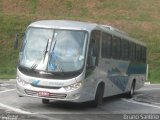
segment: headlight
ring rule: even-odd
[[[29,83],[25,81],[24,80],[17,76],[17,78],[16,78],[18,83],[23,86],[25,86]]]
[[[74,90],[80,88],[82,86],[82,82],[77,82],[77,83],[67,86],[64,87],[65,90],[68,91]]]

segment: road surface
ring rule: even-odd
[[[12,83],[7,82],[7,83],[4,82],[0,84],[0,110],[1,114],[0,118],[4,117],[10,114],[14,114],[16,116],[9,116],[17,118],[16,117],[20,119],[25,119],[29,120],[36,119],[49,120],[47,119],[56,120],[67,120],[65,119],[72,120],[76,120],[75,119],[79,120],[83,119],[90,120],[106,120],[108,119],[113,120],[122,119],[122,120],[126,119],[130,119],[133,117],[141,119],[144,117],[148,118],[144,115],[148,114],[147,115],[155,114],[157,116],[151,116],[149,117],[154,117],[154,119],[160,119],[160,115],[158,115],[160,112],[160,106],[159,102],[160,98],[159,99],[160,93],[160,85],[147,85],[141,89],[137,91],[132,99],[128,99],[124,98],[125,97],[121,95],[107,98],[104,99],[104,103],[96,108],[89,107],[89,103],[82,103],[80,104],[63,102],[55,101],[51,101],[51,104],[47,105],[45,105],[41,103],[41,99],[25,97],[18,97],[15,89],[15,85],[13,81]],[[131,115],[136,115],[134,116],[129,116]]]

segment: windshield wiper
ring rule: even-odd
[[[48,49],[49,40],[48,38],[47,44],[45,49],[43,62],[44,63],[45,58],[48,51],[47,49]]]
[[[47,48],[48,50],[49,38],[47,42],[47,43],[44,54],[43,63],[44,63],[45,58],[48,51]],[[37,62],[39,61],[35,62],[31,67],[32,70],[35,70],[38,65],[38,63]]]
[[[55,61],[58,61],[54,63],[58,66],[58,67],[61,72],[63,72],[62,66],[58,63],[56,63],[60,61],[59,60],[55,58]],[[56,39],[53,46],[52,51],[53,54],[57,41],[57,39]],[[52,56],[52,55],[51,54],[51,56]]]
[[[31,67],[32,71],[33,69],[34,71],[37,66],[37,64],[35,62]]]

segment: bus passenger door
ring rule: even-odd
[[[90,92],[94,93],[96,88],[97,83],[99,79],[99,72],[98,68],[99,60],[100,39],[100,31],[96,30],[92,31],[90,38],[90,41],[89,46],[87,59],[86,74],[86,85],[88,86],[86,86],[90,91]],[[94,95],[93,93],[92,95]]]

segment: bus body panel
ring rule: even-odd
[[[26,96],[30,97],[43,98],[57,100],[64,101],[81,102],[89,101],[94,99],[94,93],[96,85],[93,83],[95,83],[93,79],[96,77],[86,80],[88,79],[85,80],[84,75],[84,73],[83,73],[76,77],[71,79],[64,80],[46,79],[34,77],[27,76],[22,73],[17,69],[17,76],[21,79],[22,79],[28,83],[31,83],[24,86],[22,86],[17,80],[16,89],[17,87],[17,92],[19,95],[20,96]],[[48,93],[59,94],[66,94],[67,97],[63,99],[57,98],[51,98],[41,97],[37,96],[37,92],[41,92],[39,91],[50,92]],[[82,81],[82,86],[78,89],[71,91],[66,91],[63,87],[74,84],[74,83]],[[50,89],[39,87],[35,87],[30,84],[36,80],[39,80],[40,82],[35,84],[49,87],[53,87],[54,88]],[[25,90],[36,92],[36,94],[32,95],[28,95]],[[53,89],[56,87],[61,87],[57,89]],[[76,94],[78,94],[79,95],[75,97]]]

